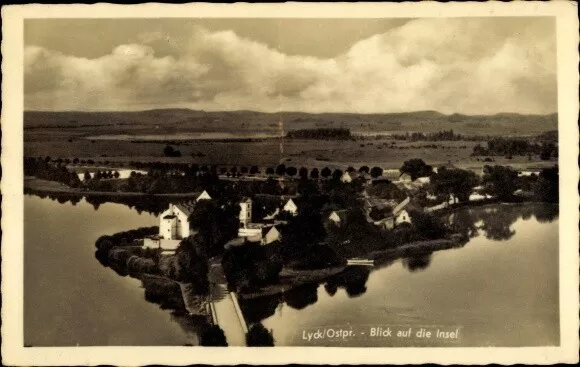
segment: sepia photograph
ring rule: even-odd
[[[236,16],[234,4],[207,13],[170,8],[172,15],[128,8],[89,15],[93,6],[81,6],[79,14],[20,17],[17,87],[2,86],[3,97],[13,93],[20,109],[2,118],[2,166],[15,165],[21,181],[3,182],[2,228],[5,232],[12,190],[22,196],[12,219],[19,222],[21,243],[2,241],[4,295],[6,246],[17,252],[11,265],[21,268],[19,343],[23,354],[61,347],[182,347],[189,364],[204,347],[245,347],[273,347],[293,362],[292,353],[339,348],[342,355],[357,351],[425,351],[435,348],[453,354],[467,348],[519,348],[545,348],[561,361],[573,362],[574,355],[556,352],[578,344],[577,48],[577,37],[561,46],[563,18],[549,11],[559,10],[577,34],[576,7],[562,1],[543,12],[519,14],[404,13],[392,17],[388,11],[348,14],[364,7],[343,5],[339,14],[305,11],[285,17],[283,4],[271,4],[272,15],[257,12],[259,4],[243,4]],[[562,88],[566,78],[576,90]],[[563,215],[562,199],[572,214]],[[563,57],[572,68],[560,68]],[[12,51],[2,46],[3,57]]]

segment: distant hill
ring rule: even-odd
[[[378,134],[393,132],[417,131],[426,132],[452,129],[460,134],[511,135],[537,135],[549,131],[557,130],[558,114],[540,115],[526,115],[511,113],[503,113],[492,115],[474,115],[454,114],[448,115],[435,111],[423,111],[399,113],[367,114],[345,113],[321,113],[315,114],[300,112],[267,113],[252,111],[201,111],[185,109],[157,109],[153,110],[130,112],[78,112],[74,111],[64,112],[24,111],[24,126],[26,130],[45,129],[88,129],[93,133],[106,133],[112,126],[116,132],[133,133],[153,133],[161,129],[166,133],[178,131],[192,132],[226,131],[230,132],[243,131],[275,131],[279,129],[279,120],[284,121],[284,131],[318,128],[349,128],[353,133]]]

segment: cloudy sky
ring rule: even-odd
[[[554,18],[512,18],[341,19],[56,19],[26,21],[24,58],[25,110],[135,110],[178,107],[209,110],[238,110],[372,113],[435,110],[445,113],[490,114],[501,112],[552,113],[557,111],[556,49]]]

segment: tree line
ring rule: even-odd
[[[352,137],[350,129],[344,128],[318,128],[314,129],[302,129],[289,131],[286,136],[287,138],[296,139],[306,139],[329,140],[350,140]]]
[[[480,144],[474,145],[472,156],[505,156],[509,157],[514,156],[524,156],[539,155],[540,159],[545,160],[558,156],[558,148],[556,144],[552,142],[546,141],[539,143],[523,139],[511,138],[495,138],[487,141],[487,146],[485,147]]]

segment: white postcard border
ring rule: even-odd
[[[420,363],[509,364],[518,363],[549,364],[558,362],[573,363],[578,361],[578,242],[578,131],[578,20],[576,2],[440,3],[434,2],[389,4],[379,3],[355,3],[209,4],[204,3],[172,5],[168,4],[114,5],[101,3],[94,5],[39,5],[7,6],[2,8],[2,76],[2,187],[2,299],[2,362],[8,365],[91,365],[101,364],[134,365],[159,364],[183,365],[194,363],[217,364],[276,364],[297,363],[330,364],[388,363],[397,364]],[[23,20],[27,18],[107,18],[214,17],[349,18],[406,17],[460,17],[507,16],[557,16],[558,94],[559,107],[560,225],[560,318],[561,347],[501,348],[364,348],[296,347],[253,348],[237,347],[218,348],[188,347],[23,347],[23,174],[22,169],[23,145]]]

